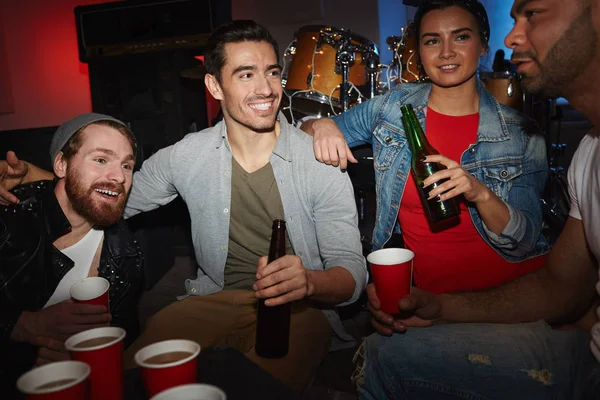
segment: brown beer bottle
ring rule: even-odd
[[[430,191],[449,179],[440,180],[425,188],[423,186],[423,181],[430,176],[446,167],[438,163],[426,162],[420,161],[426,156],[440,153],[428,142],[411,104],[401,105],[402,118],[407,138],[412,152],[411,171],[418,190],[425,213],[430,224],[434,225],[444,220],[459,216],[460,210],[455,198],[453,198],[439,202],[437,198],[428,199]]]
[[[265,299],[259,299],[258,302],[255,350],[257,355],[264,358],[281,358],[288,354],[289,345],[290,317],[291,303],[287,303],[279,306],[265,306]],[[268,264],[285,255],[285,240],[286,236],[285,221],[281,220],[273,220],[272,233],[268,257]]]

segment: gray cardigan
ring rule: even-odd
[[[196,258],[200,266],[196,280],[188,279],[185,284],[188,295],[205,295],[222,291],[224,283],[224,268],[228,252],[229,220],[232,154],[227,138],[226,125],[222,122],[213,127],[199,132],[189,134],[173,145],[161,150],[144,162],[140,171],[134,174],[132,189],[125,212],[126,218],[165,205],[180,195],[187,205],[191,218],[192,237]],[[295,252],[307,269],[322,270],[340,265],[351,273],[356,283],[353,296],[346,304],[356,301],[365,287],[367,275],[357,224],[357,214],[352,185],[348,176],[336,168],[319,163],[314,156],[311,137],[287,123],[280,113],[280,135],[270,159],[281,196],[289,237]]]

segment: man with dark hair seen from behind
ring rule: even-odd
[[[436,399],[441,398],[530,399],[600,399],[600,337],[598,283],[600,255],[600,81],[597,77],[600,66],[600,0],[515,0],[511,12],[516,23],[504,42],[513,51],[511,61],[516,64],[525,91],[541,96],[564,97],[590,120],[594,127],[583,139],[571,163],[568,174],[571,209],[567,223],[543,268],[496,288],[477,292],[434,295],[414,288],[411,294],[399,302],[399,310],[408,314],[404,319],[392,319],[383,315],[376,302],[369,303],[374,312],[373,326],[382,334],[369,336],[361,350],[364,358],[356,372],[362,399]]]
[[[56,177],[55,181],[41,181],[20,186],[13,193],[20,200],[19,204],[0,209],[0,392],[3,398],[15,398],[15,380],[33,366],[69,358],[63,342],[72,334],[89,329],[110,324],[127,330],[127,342],[131,343],[139,333],[137,301],[141,292],[142,260],[139,249],[125,223],[120,221],[131,185],[135,154],[135,137],[123,123],[109,116],[94,113],[81,115],[60,126],[53,137],[50,152]],[[69,291],[72,284],[89,276],[101,276],[109,281],[110,311],[103,306],[72,303]]]

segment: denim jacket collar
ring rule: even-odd
[[[497,101],[489,92],[485,90],[481,81],[477,79],[476,84],[479,95],[479,112],[480,114],[477,141],[484,141],[493,142],[507,140],[511,137],[505,121],[504,116]],[[398,112],[401,105],[412,103],[414,108],[415,113],[422,126],[425,127],[425,121],[427,104],[431,91],[432,86],[431,83],[424,83],[416,90],[410,90],[397,102]],[[500,125],[501,129],[496,128]]]
[[[477,83],[477,88],[479,95],[479,103],[480,120],[478,132],[478,141],[487,141],[491,142],[507,140],[511,137],[505,120],[504,114],[501,110],[498,102],[491,93],[484,89],[483,83],[478,78]],[[496,129],[499,125],[501,129]]]

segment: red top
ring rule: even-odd
[[[400,206],[399,219],[406,247],[415,253],[414,266],[414,280],[417,287],[430,292],[437,293],[485,289],[512,280],[522,275],[537,269],[543,265],[545,257],[539,257],[519,263],[509,263],[485,242],[476,229],[472,221],[464,198],[460,197],[460,222],[453,227],[434,233],[430,230],[412,174],[409,174]],[[427,138],[433,147],[446,157],[458,161],[469,145],[476,142],[480,114],[461,116],[449,116],[438,113],[428,107],[426,122]]]

